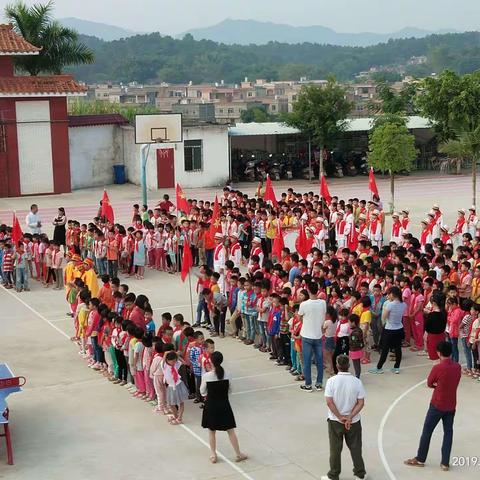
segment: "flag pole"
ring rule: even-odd
[[[189,291],[190,304],[191,316],[191,321],[193,322],[192,324],[193,326],[194,320],[193,299],[192,296],[191,277],[190,269],[188,273]]]

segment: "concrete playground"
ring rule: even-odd
[[[230,479],[235,480],[318,479],[328,471],[328,443],[325,402],[322,391],[306,395],[283,367],[277,367],[263,354],[230,338],[215,338],[216,348],[224,354],[226,367],[233,375],[232,405],[236,416],[241,447],[250,459],[237,465],[226,436],[218,434],[219,464],[209,463],[208,434],[200,426],[201,410],[189,400],[183,426],[170,426],[163,416],[152,413],[152,406],[134,398],[123,388],[112,384],[99,374],[87,367],[70,338],[73,332],[73,321],[65,315],[67,310],[63,292],[47,290],[32,281],[32,291],[19,294],[0,288],[0,361],[8,363],[14,372],[27,378],[24,390],[9,397],[15,466],[6,466],[4,444],[0,441],[0,478],[16,480],[91,480],[101,478],[146,480],[156,476],[186,480]],[[441,426],[433,437],[427,466],[423,469],[412,469],[403,465],[403,460],[415,455],[423,421],[431,394],[424,381],[431,367],[429,360],[407,351],[399,375],[388,373],[378,376],[362,373],[367,395],[365,408],[362,413],[364,456],[369,478],[377,480],[400,480],[477,479],[480,471],[477,411],[480,383],[463,377],[459,390],[459,402],[456,416],[452,465],[450,472],[439,471]],[[471,206],[470,177],[415,175],[397,181],[397,206],[410,208],[414,221],[418,223],[433,203],[439,203],[452,226],[457,208]],[[101,188],[66,195],[0,200],[0,220],[9,222],[12,209],[23,215],[31,202],[38,202],[45,226],[58,205],[64,206],[69,217],[88,222],[95,213],[101,196]],[[130,285],[131,291],[145,294],[150,298],[158,325],[162,311],[178,312],[191,319],[188,284],[168,274],[147,271],[145,281],[120,278]],[[127,222],[131,217],[131,204],[139,201],[140,188],[132,186],[108,187],[118,220]],[[330,192],[343,198],[353,196],[368,197],[366,177],[330,181]],[[291,182],[275,185],[277,196],[288,184],[300,191],[317,190],[317,184]],[[222,192],[218,189],[187,190],[187,196],[208,199]],[[344,448],[342,479],[353,479],[351,460]],[[387,201],[388,181],[379,179],[380,191]],[[150,193],[151,200],[159,201],[162,192]]]

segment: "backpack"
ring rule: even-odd
[[[350,351],[356,351],[360,350],[364,348],[364,343],[363,334],[362,330],[358,327],[357,327],[352,330],[352,331],[350,335],[349,342],[349,347]]]

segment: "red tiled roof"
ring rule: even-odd
[[[75,82],[72,75],[56,75],[54,76],[26,76],[0,77],[0,96],[9,97],[29,95],[38,96],[60,96],[86,94],[87,87]]]
[[[13,25],[9,24],[0,24],[0,55],[33,55],[38,54],[41,48],[36,47],[29,43],[24,38],[13,31]]]
[[[83,127],[90,126],[109,125],[113,124],[120,125],[126,125],[130,122],[124,117],[120,114],[114,113],[112,114],[102,114],[80,115],[72,115],[68,117],[69,123],[69,127]]]

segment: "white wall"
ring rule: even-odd
[[[130,126],[107,125],[103,126],[81,127],[69,128],[70,144],[70,155],[72,182],[72,189],[85,188],[93,186],[103,186],[113,183],[113,164],[125,164],[126,178],[128,182],[139,185],[141,177],[140,160],[140,145],[135,145],[134,128]],[[147,163],[147,189],[152,190],[157,190],[157,172],[156,149],[161,148],[173,148],[175,157],[175,182],[186,188],[194,188],[223,185],[229,176],[229,159],[228,130],[227,126],[199,126],[182,128],[184,140],[203,140],[203,169],[199,172],[186,172],[184,168],[184,158],[183,143],[171,144],[151,145]]]
[[[203,168],[201,172],[191,172],[185,171],[184,164],[184,153],[181,144],[178,144],[175,153],[175,180],[183,187],[188,188],[192,188],[216,186],[223,186],[229,177],[229,153],[228,130],[228,126],[196,126],[196,127],[183,127],[183,140],[203,140]]]
[[[196,127],[183,127],[183,140],[203,140],[203,169],[199,172],[186,172],[184,166],[184,153],[182,144],[173,144],[151,145],[147,163],[147,187],[151,190],[157,190],[157,172],[156,149],[161,148],[173,148],[175,159],[175,182],[186,188],[196,188],[223,185],[229,176],[229,161],[228,130],[226,126],[198,126]],[[134,145],[134,127],[120,127],[125,133],[125,163],[128,182],[140,185],[140,145]]]
[[[114,125],[101,125],[97,126],[78,127],[69,128],[70,161],[72,189],[76,189],[108,185],[114,182],[113,164],[123,164],[122,146],[118,141],[118,126]]]

